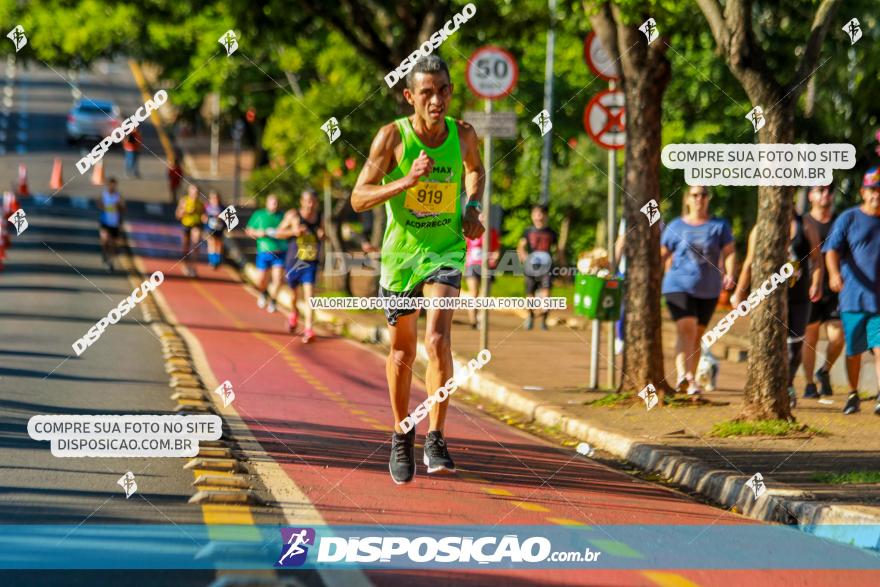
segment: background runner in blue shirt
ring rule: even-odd
[[[829,285],[832,290],[839,293],[839,305],[846,343],[847,371],[850,387],[850,393],[844,408],[845,415],[859,411],[858,383],[862,353],[869,349],[873,352],[876,371],[880,382],[880,168],[874,167],[865,174],[861,191],[863,205],[845,210],[837,219],[823,247],[829,278]],[[880,397],[873,413],[880,415]]]
[[[666,270],[662,284],[662,292],[676,326],[676,367],[678,374],[677,388],[691,395],[702,392],[694,375],[700,356],[700,340],[714,312],[722,288],[731,290],[734,285],[735,251],[734,237],[727,221],[710,216],[708,211],[710,196],[705,186],[691,186],[685,194],[684,215],[672,221],[665,228],[661,237],[661,258]]]

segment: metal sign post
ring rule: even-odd
[[[592,98],[585,109],[583,120],[585,129],[593,141],[608,151],[608,185],[606,227],[606,243],[609,265],[612,269],[616,264],[615,254],[616,228],[616,188],[617,178],[616,151],[624,147],[625,141],[625,98],[622,92],[617,91],[615,82],[620,78],[616,64],[604,50],[597,36],[591,32],[585,40],[584,53],[587,64],[595,74],[609,82],[608,90],[600,92]],[[593,320],[591,338],[590,387],[594,389],[598,388],[598,373],[600,334],[600,324],[598,320]],[[606,364],[608,388],[615,389],[616,372],[614,322],[609,320],[607,328],[607,349]]]
[[[504,49],[492,46],[485,46],[476,50],[469,58],[466,73],[466,80],[469,87],[474,94],[485,99],[485,116],[481,119],[484,141],[484,166],[486,170],[484,191],[482,195],[483,218],[486,226],[482,239],[481,254],[480,297],[487,297],[489,286],[489,262],[491,238],[491,183],[493,126],[499,123],[506,126],[500,130],[504,131],[504,138],[511,138],[515,136],[515,113],[511,122],[510,113],[504,113],[504,122],[495,119],[492,102],[505,96],[512,91],[518,78],[518,66],[512,55]],[[488,310],[483,308],[480,312],[480,349],[488,349]],[[475,128],[480,135],[481,128]],[[473,116],[473,121],[479,117]]]

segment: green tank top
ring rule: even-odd
[[[443,144],[436,148],[431,148],[423,144],[414,131],[409,119],[405,117],[395,121],[403,142],[403,155],[397,167],[383,178],[383,185],[406,176],[421,150],[434,160],[433,172],[426,178],[422,178],[416,186],[398,194],[386,201],[387,224],[383,238],[380,285],[388,291],[405,292],[414,288],[433,272],[444,266],[463,270],[466,247],[461,225],[462,158],[456,119],[446,116],[448,135]]]

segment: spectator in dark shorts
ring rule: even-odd
[[[736,260],[734,238],[728,221],[709,215],[709,190],[703,186],[691,186],[685,194],[684,214],[667,225],[661,234],[661,262],[666,266],[661,292],[664,296],[677,330],[676,349],[677,389],[692,395],[703,392],[695,378],[695,372],[701,353],[700,340],[714,312],[722,288],[730,290],[735,285],[733,274]]]
[[[804,375],[806,379],[805,398],[817,398],[821,395],[830,396],[832,392],[829,372],[832,366],[843,350],[844,339],[838,306],[838,295],[829,288],[828,271],[823,271],[823,290],[821,300],[812,304],[810,319],[805,336],[803,354]],[[809,190],[810,212],[804,216],[805,225],[813,225],[823,245],[837,216],[833,211],[833,184],[826,186],[814,186]],[[819,338],[820,328],[824,323],[828,342],[826,347],[825,360],[821,368],[814,372],[816,361],[816,348]],[[820,387],[817,392],[814,376],[819,381]]]
[[[796,407],[796,392],[792,382],[800,364],[804,338],[811,311],[811,303],[820,300],[824,270],[820,247],[819,236],[813,225],[805,223],[800,215],[796,214],[790,223],[790,242],[788,250],[788,262],[793,265],[794,271],[788,282],[787,346],[788,350],[788,391],[791,408]],[[749,236],[747,252],[735,291],[731,298],[731,305],[736,306],[748,297],[752,273],[752,267],[757,233],[754,227]]]
[[[549,297],[552,284],[553,252],[557,245],[557,233],[548,227],[548,211],[546,207],[541,205],[535,205],[530,212],[533,225],[525,230],[518,244],[518,256],[524,266],[526,297]],[[526,330],[532,330],[534,323],[534,310],[529,310],[529,315],[525,325]],[[541,328],[547,331],[547,318],[549,310],[541,310]],[[564,264],[561,257],[561,252],[557,252],[559,257],[558,261],[560,265]]]
[[[468,293],[477,298],[480,294],[483,236],[473,239],[466,239],[465,276]],[[500,247],[498,231],[492,227],[489,243],[489,256],[488,265],[490,269],[494,270],[498,264]],[[473,328],[477,328],[477,313],[475,309],[468,310],[470,323]],[[494,276],[490,271],[487,295],[490,296],[491,285],[494,280]]]
[[[826,267],[829,273],[829,285],[832,291],[839,293],[839,305],[846,343],[846,362],[850,391],[843,414],[851,414],[860,410],[858,387],[862,354],[870,349],[873,353],[875,369],[880,385],[880,168],[874,167],[865,174],[861,191],[863,205],[845,210],[837,219],[822,249],[826,256]],[[880,416],[880,392],[873,412]]]

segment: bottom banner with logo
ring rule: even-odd
[[[483,526],[445,526],[377,525],[296,527],[292,526],[103,524],[61,525],[0,525],[0,569],[256,569],[277,568],[448,569],[452,568],[549,569],[871,569],[880,568],[879,526],[816,526],[807,532],[791,527],[745,523],[730,525]],[[841,539],[870,548],[841,543]]]

